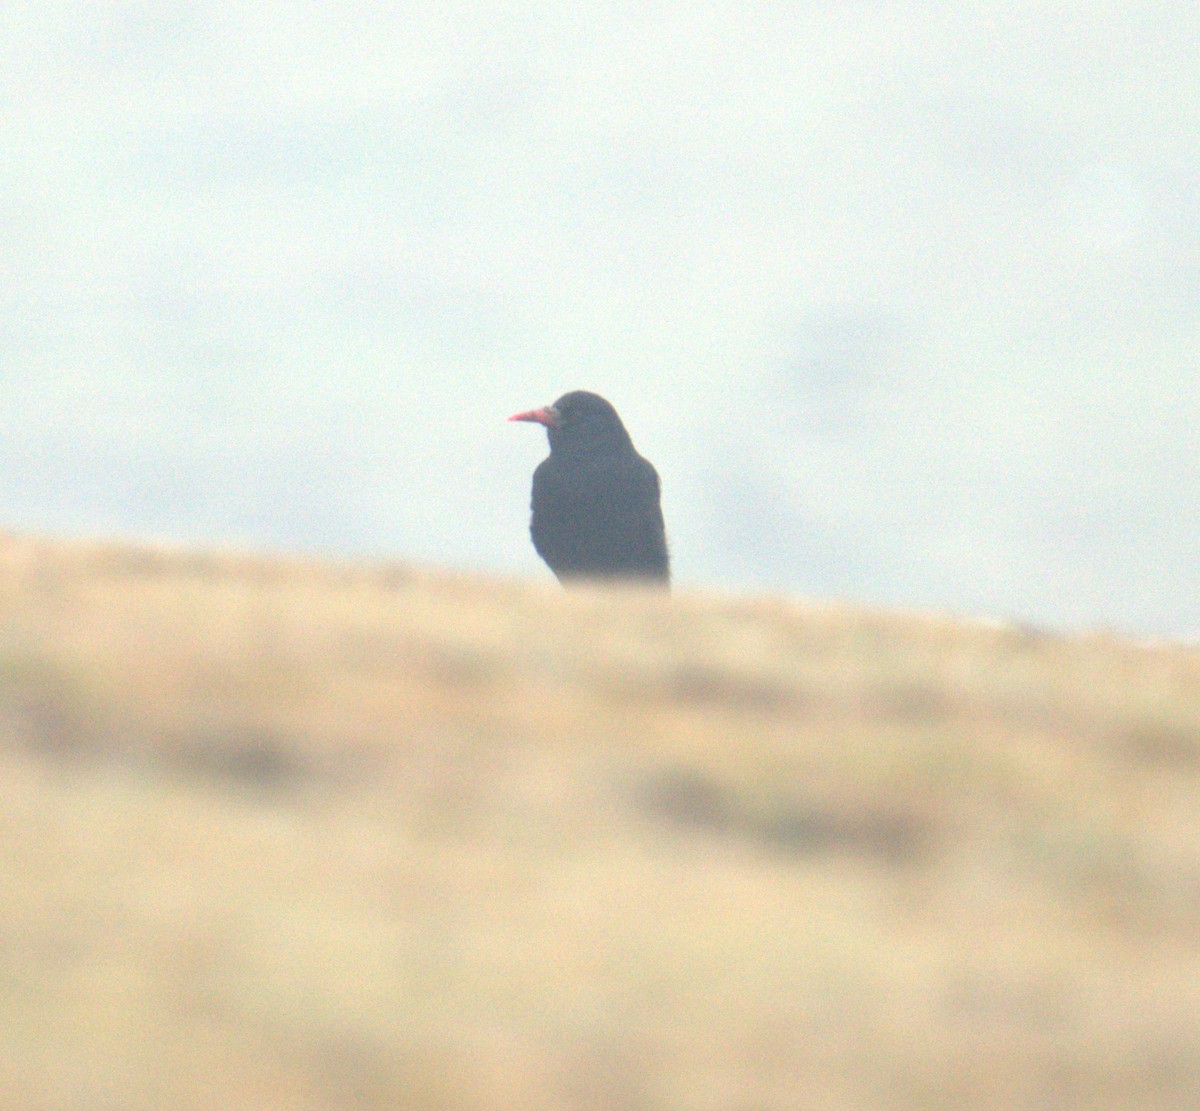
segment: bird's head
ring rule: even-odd
[[[546,427],[551,451],[581,449],[592,451],[606,446],[619,447],[632,447],[630,439],[614,407],[603,397],[587,391],[572,391],[562,396],[550,406],[515,414],[508,420],[540,423]]]

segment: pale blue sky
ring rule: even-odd
[[[1174,636],[1200,634],[1200,8],[1165,3],[851,3],[559,4],[6,3],[0,10],[0,526],[390,556],[546,577],[526,537],[528,482],[545,437],[504,417],[578,387],[606,394],[661,473],[678,583],[773,591]]]

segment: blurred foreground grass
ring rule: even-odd
[[[0,1109],[233,1109],[386,1108],[488,1111],[1186,1107],[1200,1103],[1200,651],[760,598],[582,592],[413,569],[0,537]]]

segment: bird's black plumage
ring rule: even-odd
[[[531,534],[535,548],[561,582],[577,578],[626,578],[668,584],[669,562],[660,498],[660,482],[654,466],[636,452],[629,435],[612,405],[597,394],[576,390],[559,398],[552,406],[515,415],[512,420],[532,421],[546,425],[551,454],[537,467],[533,476]]]

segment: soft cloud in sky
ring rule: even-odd
[[[503,418],[576,387],[607,394],[662,474],[678,581],[1009,616],[1063,627],[1107,626],[1168,635],[1200,634],[1196,508],[1200,495],[1200,85],[1194,80],[1200,10],[1173,3],[778,4],[500,5],[26,3],[1,9],[0,320],[0,525],[393,556],[544,576],[526,536],[528,481],[545,439]]]

